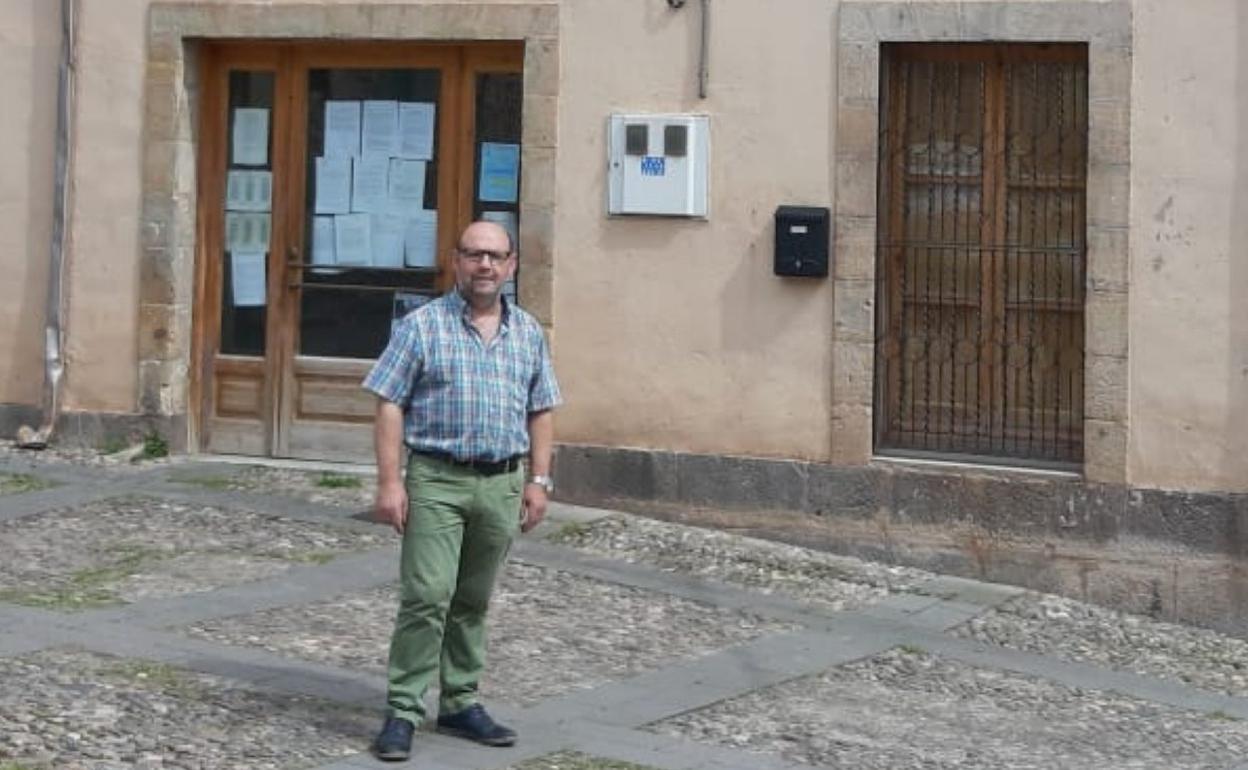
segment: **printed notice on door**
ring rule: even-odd
[[[483,142],[481,146],[479,189],[479,200],[485,202],[513,203],[517,201],[520,148],[518,144]]]
[[[234,121],[232,135],[232,161],[233,165],[264,166],[268,164],[268,144],[269,110],[264,108],[235,108],[234,113]]]

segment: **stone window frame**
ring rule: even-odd
[[[1128,419],[1128,324],[1130,149],[1130,97],[1132,70],[1132,16],[1125,2],[904,2],[844,0],[840,5],[837,32],[834,160],[835,164],[834,309],[831,459],[836,464],[861,465],[873,460],[877,191],[881,44],[891,42],[1079,42],[1088,44],[1087,298],[1085,307],[1084,476],[1090,480],[1114,483],[1126,482]]]
[[[198,77],[198,42],[256,39],[387,41],[524,41],[521,208],[519,240],[525,266],[518,277],[525,304],[549,332],[553,327],[553,243],[559,80],[559,6],[547,2],[419,4],[371,2],[333,5],[295,4],[264,5],[211,2],[158,2],[149,6],[143,112],[138,401],[142,414],[168,417],[194,431],[189,375],[197,240]],[[186,437],[193,452],[195,436]]]

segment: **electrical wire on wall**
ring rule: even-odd
[[[700,28],[700,43],[699,60],[697,72],[699,98],[706,99],[709,77],[709,26],[710,0],[700,0],[701,9]],[[666,0],[669,7],[674,10],[679,10],[685,6],[687,0]]]

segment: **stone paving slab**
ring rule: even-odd
[[[1126,614],[1051,595],[1028,593],[1000,606],[990,613],[971,619],[954,630],[953,635],[1012,649],[1148,675],[1240,698],[1248,698],[1248,641],[1213,631]]]
[[[660,594],[585,578],[562,571],[513,561],[506,569],[495,592],[491,614],[490,659],[481,689],[488,698],[528,705],[550,697],[638,675],[763,636],[793,630],[792,625]],[[398,602],[396,587],[389,585],[372,590],[342,595],[328,601],[197,623],[184,631],[193,637],[223,644],[258,646],[272,653],[287,655],[383,677],[391,629]]]
[[[775,755],[806,764],[868,768],[1096,768],[1123,767],[1164,769],[1222,767],[1248,752],[1248,722],[1207,713],[1191,711],[948,660],[914,648],[903,648],[710,706],[652,725],[659,732]]]
[[[50,651],[0,661],[0,760],[59,770],[119,770],[123,768],[184,768],[188,770],[261,770],[311,767],[336,757],[354,753],[375,727],[373,713],[313,699],[269,692],[246,683],[197,674],[146,661],[70,651]]]
[[[389,542],[383,533],[354,532],[247,510],[231,510],[137,497],[118,497],[0,522],[0,550],[6,557],[0,565],[0,599],[56,609],[73,610],[206,591],[272,576],[298,564],[325,562],[342,553],[376,547]]]
[[[800,547],[619,514],[587,524],[569,524],[547,538],[553,543],[612,559],[649,565],[664,570],[713,579],[767,595],[778,595],[821,606],[828,612],[863,607],[895,593],[913,591],[933,575],[910,568],[886,566]]]

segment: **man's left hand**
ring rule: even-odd
[[[542,485],[534,483],[526,483],[523,492],[521,518],[521,532],[527,533],[539,524],[545,515],[548,503],[548,498],[546,490]]]

